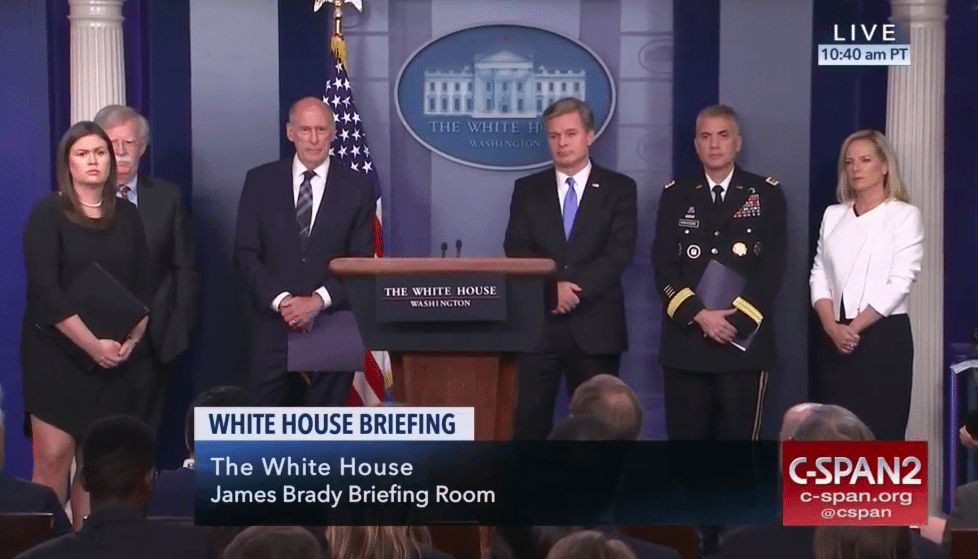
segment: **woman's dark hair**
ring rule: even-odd
[[[554,544],[547,555],[547,559],[636,559],[634,552],[621,540],[610,538],[601,532],[593,530],[585,530],[576,532],[562,538]]]
[[[909,528],[905,526],[824,526],[816,528],[814,539],[814,551],[817,559],[916,559],[918,556],[914,547],[912,535]]]
[[[225,549],[222,555],[223,559],[320,559],[324,556],[321,547],[315,536],[303,527],[293,526],[251,526],[240,532]]]
[[[188,409],[185,422],[185,440],[187,447],[191,454],[194,452],[195,437],[194,428],[195,418],[194,411],[195,407],[243,407],[258,406],[258,400],[244,388],[228,385],[224,385],[211,388],[200,394]]]
[[[98,229],[107,229],[112,227],[115,223],[117,168],[112,144],[104,130],[92,121],[81,121],[71,126],[61,138],[56,155],[56,174],[62,209],[69,220],[83,226]],[[91,135],[99,136],[106,144],[109,157],[109,172],[102,189],[101,202],[102,216],[98,219],[91,219],[84,214],[74,188],[68,162],[70,151],[78,140]]]
[[[153,431],[139,419],[131,416],[117,415],[99,419],[90,426],[82,442],[82,454],[81,473],[84,487],[91,495],[92,501],[124,500],[129,498],[141,489],[146,489],[143,485],[146,475],[155,470],[156,458],[156,441]]]

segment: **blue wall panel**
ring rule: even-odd
[[[6,132],[0,140],[0,168],[4,169],[7,188],[0,209],[0,262],[5,263],[0,279],[0,383],[4,396],[2,404],[6,415],[6,473],[29,478],[31,473],[31,455],[29,442],[22,434],[24,414],[20,357],[20,335],[26,288],[25,274],[23,266],[22,233],[28,215],[34,203],[50,192],[53,149],[49,127],[48,83],[47,4],[43,2],[1,2],[0,10],[0,75],[4,76],[5,86],[0,89],[0,119]]]

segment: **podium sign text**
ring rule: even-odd
[[[378,322],[442,322],[465,321],[501,321],[506,319],[506,306],[505,277],[500,275],[480,274],[476,275],[432,275],[420,277],[416,276],[378,276],[376,280],[376,318]]]

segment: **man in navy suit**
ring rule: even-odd
[[[636,183],[630,177],[591,164],[589,149],[594,140],[594,116],[587,104],[575,98],[565,98],[554,103],[542,114],[555,166],[543,171],[517,180],[514,188],[504,246],[507,257],[550,258],[557,264],[556,292],[543,337],[534,352],[521,356],[514,438],[544,440],[551,430],[556,395],[562,373],[566,373],[567,387],[571,394],[585,380],[602,373],[618,375],[621,354],[628,348],[621,274],[632,263],[637,235]]]
[[[151,378],[146,379],[144,418],[153,429],[160,429],[169,379],[174,372],[174,360],[189,347],[196,314],[198,287],[198,276],[192,227],[179,186],[155,177],[138,173],[141,158],[145,153],[150,142],[150,128],[147,119],[130,107],[119,105],[108,105],[95,114],[94,121],[101,126],[112,142],[117,166],[118,195],[137,206],[145,231],[152,264],[152,278],[154,289],[150,310],[149,334],[156,366]]]
[[[236,266],[247,287],[251,302],[251,377],[253,394],[264,405],[345,405],[351,387],[353,373],[287,372],[287,338],[289,330],[309,331],[319,313],[338,310],[348,306],[345,290],[340,280],[329,272],[328,263],[338,256],[373,256],[373,222],[376,205],[372,183],[367,177],[330,158],[330,147],[335,135],[334,114],[322,100],[310,97],[299,100],[290,110],[286,133],[296,150],[295,157],[258,166],[247,173],[239,204],[234,250]]]

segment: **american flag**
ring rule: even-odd
[[[334,111],[336,135],[329,153],[334,159],[356,171],[368,174],[373,182],[376,198],[376,213],[374,219],[374,257],[382,257],[384,250],[381,195],[379,180],[371,158],[360,116],[355,106],[351,87],[345,67],[345,47],[331,51],[327,56],[327,68],[323,99]],[[356,406],[376,405],[385,400],[385,385],[391,384],[390,359],[387,352],[367,350],[364,370],[355,373],[349,404]]]

